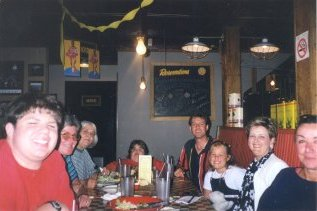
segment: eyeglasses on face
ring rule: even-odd
[[[62,132],[61,137],[66,140],[73,139],[71,140],[76,140],[76,141],[80,139],[80,135],[72,135],[69,133],[63,133]]]

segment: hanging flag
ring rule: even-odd
[[[90,49],[89,47],[88,51],[89,65],[88,72],[89,70],[88,77],[89,78],[96,79],[100,79],[100,61],[99,50],[95,49]]]
[[[65,76],[80,77],[80,43],[79,41],[69,40],[64,40],[64,47],[65,57],[64,62],[65,60],[64,67],[64,74]]]

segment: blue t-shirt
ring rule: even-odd
[[[287,168],[280,171],[280,172],[276,177],[272,184],[263,194],[260,200],[257,211],[275,210],[278,211],[286,210],[306,211],[317,211],[317,182],[308,181],[298,176],[294,168]]]

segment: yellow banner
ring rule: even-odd
[[[64,75],[67,76],[72,76],[79,77],[80,75],[80,43],[79,41],[69,40],[64,40],[64,50],[65,54],[64,62],[65,60],[64,67]]]
[[[88,25],[82,22],[78,21],[76,17],[73,16],[67,8],[63,5],[62,4],[62,8],[66,15],[68,15],[72,21],[76,23],[80,28],[84,28],[90,31],[90,32],[95,31],[103,32],[106,30],[111,28],[114,29],[118,28],[120,24],[126,21],[130,21],[134,19],[136,15],[139,11],[142,8],[146,7],[150,5],[155,1],[153,0],[143,0],[141,3],[140,7],[134,9],[127,13],[121,20],[115,21],[107,25],[98,26],[94,26]]]
[[[90,49],[89,47],[88,52],[88,59],[89,63],[88,72],[89,70],[88,77],[90,78],[99,79],[100,77],[100,60],[99,51],[96,49]]]
[[[65,18],[65,15],[68,15],[72,21],[79,25],[80,28],[85,28],[92,32],[93,31],[98,31],[103,32],[106,30],[111,28],[114,29],[118,28],[122,22],[129,21],[133,20],[140,9],[146,7],[150,5],[155,1],[153,0],[143,0],[141,3],[140,7],[134,9],[127,13],[121,20],[115,21],[107,25],[97,26],[91,26],[84,23],[78,21],[76,17],[73,16],[70,12],[63,4],[63,0],[61,0],[62,10],[61,26],[60,45],[60,56],[62,64],[64,64],[64,56],[65,52],[63,51],[64,47],[63,45],[64,35],[63,23]]]

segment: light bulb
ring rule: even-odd
[[[136,51],[138,55],[143,55],[145,54],[147,50],[145,45],[144,42],[144,37],[140,37],[142,36],[138,37],[137,38],[137,42]]]
[[[275,82],[276,81],[272,80],[271,79],[270,84],[272,87],[275,86]]]
[[[140,85],[140,89],[144,90],[145,88],[146,90],[146,82],[144,77],[142,75]]]

